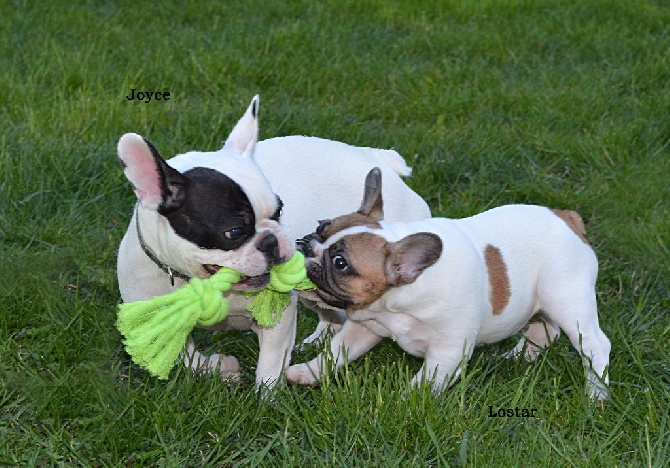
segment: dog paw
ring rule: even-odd
[[[301,349],[306,347],[308,345],[312,345],[312,344],[316,345],[320,344],[323,339],[323,338],[320,333],[313,333],[304,339],[301,344],[298,345]]]
[[[238,360],[234,356],[222,354],[215,354],[207,356],[197,352],[192,357],[185,362],[195,374],[210,374],[218,375],[223,381],[236,382],[240,382],[240,366]]]
[[[598,404],[603,408],[605,401],[609,399],[609,392],[607,388],[589,388],[589,395],[590,399]]]
[[[302,345],[313,345],[317,346],[322,344],[326,339],[334,334],[329,327],[327,328],[317,328],[312,334],[307,337],[302,341]]]
[[[522,355],[527,362],[533,362],[539,355],[542,349],[527,340],[522,338],[516,346],[512,349],[501,356],[506,359],[519,359]]]
[[[285,376],[287,381],[298,384],[303,385],[314,385],[317,380],[317,376],[315,372],[305,363],[289,366],[285,371]]]
[[[210,363],[208,363],[213,372],[218,372],[222,381],[226,381],[239,382],[241,370],[238,360],[234,356],[228,355],[217,354],[210,357]]]
[[[597,376],[593,375],[589,375],[587,382],[589,396],[591,400],[598,403],[602,407],[605,401],[609,399],[609,390],[607,384],[599,380]]]

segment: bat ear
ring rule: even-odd
[[[258,139],[258,114],[260,98],[257,94],[252,100],[245,113],[235,126],[225,143],[223,148],[238,154],[244,154],[253,159],[253,154],[256,143]]]
[[[413,283],[425,269],[435,264],[440,257],[442,252],[442,242],[439,236],[431,233],[424,232],[408,235],[399,241],[391,243],[387,245],[387,250],[389,254],[386,261],[386,275],[388,284],[392,286],[398,286]]]
[[[359,209],[358,213],[365,215],[379,221],[383,220],[382,180],[381,170],[377,167],[375,167],[366,175],[363,200]]]
[[[138,134],[128,133],[122,136],[118,143],[118,156],[123,168],[124,174],[131,184],[140,202],[147,208],[164,211],[170,211],[179,207],[183,201],[186,178],[176,170],[168,165],[151,143]]]

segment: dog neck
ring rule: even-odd
[[[176,277],[188,282],[191,278],[187,275],[173,268],[162,261],[161,261],[153,250],[146,242],[141,232],[139,219],[138,204],[135,207],[135,218],[136,230],[139,243],[142,249],[149,259],[165,273],[169,276],[171,285],[174,286],[174,278]]]

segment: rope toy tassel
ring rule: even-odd
[[[304,255],[297,251],[292,258],[286,262],[275,266],[270,271],[270,281],[264,290],[250,294],[255,296],[254,300],[249,303],[246,308],[252,315],[258,324],[264,327],[274,326],[281,317],[282,311],[290,304],[291,298],[289,291],[294,290],[307,290],[316,288],[314,284],[307,278],[304,263]]]
[[[145,300],[120,305],[116,326],[124,337],[124,343],[126,350],[135,363],[161,379],[166,379],[185,343],[188,336],[196,325],[211,326],[224,320],[228,313],[228,305],[223,294],[229,290],[233,284],[239,282],[242,275],[228,268],[222,268],[208,279],[192,278],[185,286],[168,294]],[[297,252],[290,260],[282,264],[276,265],[270,270],[270,283],[262,290],[248,295],[257,297],[246,306],[258,324],[265,327],[275,326],[283,311],[291,302],[289,291],[293,289],[314,289],[315,287],[306,276],[303,254]]]
[[[239,281],[240,275],[234,271],[226,269],[218,272],[208,280],[193,278],[183,287],[169,294],[142,301],[120,304],[116,326],[125,338],[124,342],[126,350],[136,363],[161,379],[166,379],[188,336],[196,325],[210,326],[221,321],[228,315],[228,305],[221,293],[229,290],[232,284]]]

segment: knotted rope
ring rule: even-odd
[[[142,301],[120,304],[116,326],[123,336],[126,350],[134,362],[159,378],[166,379],[186,341],[188,336],[196,325],[211,326],[224,320],[228,314],[228,305],[223,293],[229,291],[232,285],[240,281],[241,275],[231,269],[223,267],[207,279],[192,278],[183,287],[168,294]],[[307,278],[304,263],[304,256],[297,251],[291,259],[270,269],[270,282],[262,291],[247,294],[248,297],[255,296],[247,307],[258,324],[264,327],[273,327],[280,318],[283,310],[289,305],[291,300],[289,292],[295,289],[299,290],[314,289],[314,284]]]

